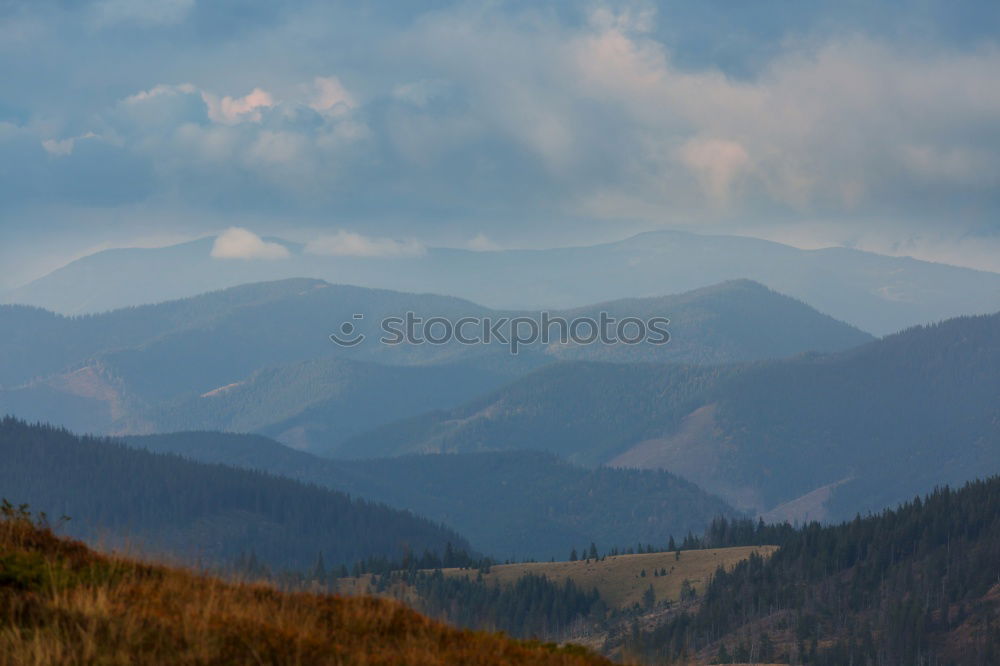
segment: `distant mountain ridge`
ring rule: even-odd
[[[211,255],[214,238],[205,238],[164,248],[107,250],[76,261],[3,296],[9,302],[35,305],[63,313],[87,313],[187,297],[212,289],[296,277],[307,277],[371,287],[455,295],[499,309],[573,308],[588,303],[687,291],[728,280],[750,279],[804,301],[826,314],[878,335],[962,315],[1000,311],[1000,274],[844,248],[802,250],[775,242],[746,237],[701,235],[677,231],[653,231],[620,241],[596,245],[535,250],[502,250],[481,252],[434,247],[417,256],[388,258],[343,256],[328,257],[309,254],[298,244],[271,238],[289,248],[289,258],[281,260],[214,259]]]
[[[0,408],[27,418],[60,423],[79,431],[117,434],[196,429],[262,432],[303,448],[332,452],[346,438],[386,423],[434,409],[450,408],[554,360],[569,358],[655,362],[715,363],[781,357],[809,350],[842,350],[871,340],[868,335],[751,281],[734,281],[675,296],[612,302],[557,314],[596,317],[604,310],[616,316],[669,316],[671,337],[669,344],[608,345],[528,344],[515,357],[506,344],[380,345],[382,318],[412,312],[424,317],[540,317],[538,313],[494,311],[460,299],[329,284],[319,280],[295,279],[243,286],[178,301],[71,318],[21,306],[0,306],[0,325],[12,335],[0,341]],[[356,347],[339,347],[328,338],[345,321],[369,337]]]

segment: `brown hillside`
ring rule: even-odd
[[[49,529],[35,526],[25,513],[6,506],[0,521],[0,665],[47,664],[539,664],[567,665],[606,664],[611,663],[576,646],[564,647],[512,640],[497,634],[457,630],[424,617],[391,600],[282,592],[261,584],[232,583],[182,570],[93,552],[81,543],[58,538]]]

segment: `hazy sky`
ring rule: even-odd
[[[2,288],[80,252],[120,244],[169,242],[234,226],[303,239],[339,233],[475,247],[580,244],[662,226],[757,235],[804,245],[839,243],[1000,269],[1000,2],[719,2],[379,2],[333,3],[308,0],[0,0],[0,260]]]

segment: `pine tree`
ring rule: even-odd
[[[312,579],[316,581],[325,583],[327,579],[327,572],[322,551],[321,550],[318,554],[317,560],[311,575]]]
[[[643,606],[647,609],[651,609],[655,604],[656,597],[654,587],[650,584],[643,594],[642,601],[643,599]]]

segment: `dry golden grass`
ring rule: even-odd
[[[557,583],[571,578],[577,586],[587,590],[595,587],[608,606],[624,608],[640,602],[645,591],[652,585],[658,601],[679,599],[682,583],[686,579],[698,592],[720,565],[728,569],[755,552],[768,557],[777,548],[773,546],[762,546],[683,551],[678,561],[673,552],[611,556],[602,560],[543,563],[530,563],[492,566],[490,573],[483,577],[487,582],[511,583],[528,573],[543,575]],[[471,575],[468,570],[450,569],[444,571],[445,575]],[[667,569],[667,576],[654,576],[654,570]],[[644,569],[647,575],[640,575]]]
[[[281,592],[265,585],[231,583],[177,569],[94,553],[82,544],[58,538],[48,530],[36,527],[25,516],[9,516],[0,522],[0,666],[67,664],[540,664],[607,664],[611,663],[578,647],[564,647],[512,640],[496,634],[458,630],[426,618],[392,600]]]

